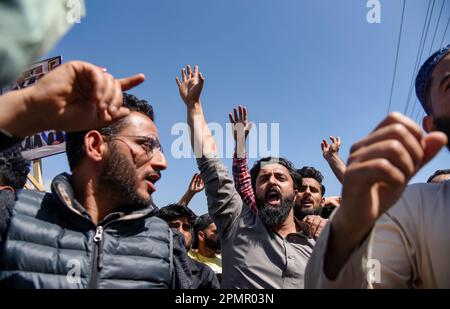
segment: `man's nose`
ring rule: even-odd
[[[164,170],[166,169],[168,165],[165,157],[162,151],[158,151],[154,156],[151,161],[151,164],[154,170]]]
[[[270,185],[271,184],[276,184],[278,183],[276,178],[275,175],[271,175],[268,181]]]

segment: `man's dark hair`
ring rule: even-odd
[[[193,250],[194,249],[198,249],[199,240],[198,233],[206,228],[211,224],[215,222],[213,221],[208,213],[206,213],[196,218],[193,228],[193,233],[194,237],[192,245]]]
[[[22,157],[21,152],[20,145],[16,145],[1,152],[0,153],[0,185],[5,186],[9,186],[16,190],[22,189],[25,185],[27,179],[27,175],[30,171],[29,166],[30,162]]]
[[[195,220],[197,217],[194,212],[190,209],[189,208],[177,203],[173,203],[159,209],[157,215],[160,218],[166,221],[167,222],[174,219],[182,217],[187,219],[191,225],[194,225]]]
[[[253,190],[256,191],[256,181],[262,165],[271,164],[276,163],[281,165],[288,169],[289,173],[293,180],[294,185],[294,189],[298,189],[301,182],[301,176],[296,173],[294,166],[290,161],[284,158],[272,157],[265,157],[257,161],[256,161],[250,171],[251,178],[251,182]]]
[[[77,132],[67,133],[66,138],[66,151],[70,169],[72,170],[81,162],[85,155],[84,138],[88,131],[83,131],[81,132]],[[133,95],[123,93],[123,107],[127,107],[131,111],[142,113],[147,116],[153,121],[154,121],[153,107],[145,100],[141,100]],[[116,134],[121,131],[126,124],[126,117],[98,130],[101,134],[108,135]]]
[[[321,172],[313,167],[305,166],[300,169],[297,170],[297,172],[301,177],[302,178],[312,178],[316,180],[321,186],[321,191],[322,197],[325,193],[325,187],[322,183],[323,179],[323,176]]]
[[[428,178],[427,183],[431,183],[434,178],[440,175],[445,175],[450,174],[450,169],[444,169],[440,170],[437,170]]]

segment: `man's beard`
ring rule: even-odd
[[[296,205],[294,208],[294,214],[297,219],[301,221],[305,217],[308,215],[320,215],[322,206],[321,208],[320,204],[318,207],[313,207],[306,209],[304,208],[300,205]]]
[[[434,123],[438,131],[440,131],[446,134],[448,139],[447,147],[450,152],[450,117],[442,117],[434,119]]]
[[[214,251],[219,251],[221,248],[221,244],[220,239],[214,239],[210,237],[207,237],[205,240],[205,246]]]
[[[264,199],[256,198],[256,202],[259,207],[258,215],[266,226],[270,228],[273,228],[278,226],[285,221],[294,205],[294,195],[285,198],[281,198],[279,206],[272,206],[269,204],[265,203]]]
[[[125,155],[121,154],[113,144],[110,144],[110,154],[106,161],[104,166],[99,176],[99,179],[104,191],[110,197],[117,200],[121,204],[120,206],[124,208],[129,207],[133,209],[140,209],[148,207],[152,202],[151,195],[148,200],[140,196],[137,191],[136,180],[136,169],[129,161]]]

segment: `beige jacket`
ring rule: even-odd
[[[450,179],[440,184],[415,184],[408,187],[398,202],[384,215],[377,222],[374,228],[359,248],[354,251],[336,279],[332,281],[327,278],[323,272],[323,262],[330,231],[330,224],[324,229],[315,246],[312,257],[307,266],[305,277],[305,288],[450,288]]]

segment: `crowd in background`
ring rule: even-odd
[[[0,97],[0,282],[4,287],[49,288],[305,288],[450,288],[448,221],[450,217],[450,170],[445,167],[431,175],[427,182],[408,186],[409,180],[446,145],[450,150],[450,44],[432,54],[422,66],[416,77],[416,94],[426,113],[422,128],[403,114],[391,113],[367,136],[353,144],[347,164],[339,157],[340,137],[330,136],[320,142],[324,158],[342,186],[342,196],[327,196],[321,171],[311,166],[294,166],[289,158],[263,157],[248,167],[246,141],[251,128],[247,107],[232,107],[229,116],[235,142],[231,176],[218,154],[217,146],[205,119],[205,111],[214,107],[200,100],[205,78],[197,66],[183,68],[176,82],[190,130],[192,146],[199,172],[192,175],[185,194],[172,204],[161,207],[152,197],[156,184],[167,167],[151,105],[147,101],[126,92],[145,81],[143,73],[117,80],[104,69],[89,63],[76,61],[63,64],[30,87],[10,92]],[[71,173],[62,173],[53,179],[50,193],[24,189],[30,163],[23,158],[18,145],[24,137],[49,129],[66,131],[66,153]],[[19,44],[10,47],[21,48],[25,56],[22,63],[13,63],[2,45],[0,86],[6,85],[45,48]],[[207,195],[208,213],[197,215],[188,206],[194,195],[203,191]],[[41,28],[61,36],[67,29],[55,15],[66,13],[61,8],[48,20],[55,28]],[[368,260],[380,262],[378,273],[368,276],[373,270]],[[41,41],[48,48],[52,43]]]

